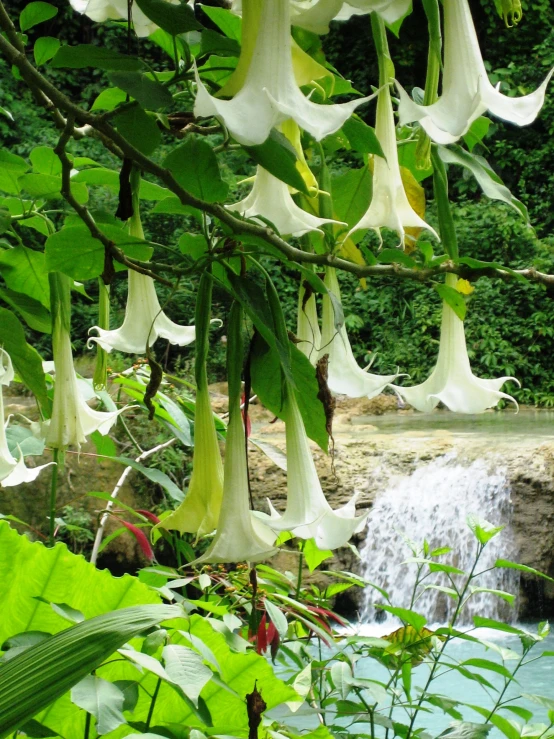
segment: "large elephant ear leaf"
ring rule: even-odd
[[[6,737],[20,727],[33,716],[56,700],[103,662],[116,650],[137,634],[151,628],[162,621],[179,617],[183,613],[179,606],[159,605],[145,605],[124,609],[101,615],[75,625],[36,644],[6,662],[0,670],[0,739]]]

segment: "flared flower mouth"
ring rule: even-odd
[[[400,96],[399,115],[401,126],[417,120],[433,141],[445,145],[455,142],[468,131],[473,121],[487,111],[499,118],[521,126],[530,124],[534,121],[543,105],[547,86],[554,72],[553,68],[536,91],[521,97],[507,97],[490,83],[482,57],[469,5],[468,0],[444,0],[444,70],[441,97],[433,104],[426,106],[415,103],[397,81],[396,85]]]
[[[411,5],[411,0],[350,0],[346,2],[342,0],[291,0],[291,19],[293,24],[320,35],[328,33],[331,20],[345,21],[356,15],[361,15],[374,12],[381,16],[385,22],[390,24],[394,23],[407,14]]]
[[[463,321],[457,316],[447,303],[443,302],[440,342],[437,362],[429,378],[424,382],[413,387],[394,386],[395,391],[406,401],[419,411],[430,412],[441,402],[450,410],[457,413],[472,414],[479,414],[497,405],[500,400],[505,399],[519,406],[514,398],[499,389],[510,379],[520,385],[516,378],[507,376],[496,379],[484,379],[476,377],[472,372],[467,351]]]
[[[319,356],[328,355],[328,386],[332,392],[346,395],[350,397],[364,397],[372,398],[379,394],[398,377],[398,373],[384,376],[372,374],[360,367],[354,357],[344,323],[337,328],[334,304],[327,294],[323,299],[322,334]],[[325,280],[328,291],[334,295],[340,304],[340,290],[335,269],[327,266]]]
[[[347,504],[336,510],[332,509],[326,499],[320,483],[300,412],[294,393],[294,389],[289,386],[286,392],[284,420],[286,425],[287,475],[287,503],[285,512],[281,515],[275,509],[269,500],[270,515],[259,514],[264,522],[276,531],[291,531],[294,535],[304,539],[314,538],[319,549],[336,549],[347,544],[353,534],[362,530],[368,514],[355,515],[355,505],[358,494],[355,494]]]
[[[292,60],[290,24],[290,0],[262,0],[261,12],[255,44],[242,87],[231,100],[221,100],[210,95],[196,71],[197,95],[193,112],[198,117],[214,116],[221,120],[236,140],[243,145],[260,145],[266,140],[273,127],[291,118],[318,141],[339,129],[357,107],[370,100],[372,96],[341,104],[320,105],[313,102],[303,95],[295,79]]]
[[[373,162],[373,195],[368,209],[359,222],[354,226],[346,237],[362,229],[373,229],[380,235],[380,228],[386,228],[396,231],[402,244],[407,237],[406,229],[427,229],[439,240],[437,233],[416,213],[409,201],[402,179],[398,156],[395,126],[390,89],[388,84],[378,92],[376,123],[376,133],[386,158],[375,156]]]
[[[317,362],[321,345],[321,335],[317,311],[316,298],[314,292],[307,293],[304,285],[302,284],[299,289],[296,340],[298,348],[310,361],[315,366]]]
[[[171,321],[162,310],[157,296],[153,279],[146,275],[141,274],[133,270],[129,270],[128,277],[128,295],[124,321],[120,328],[113,330],[108,330],[95,326],[90,329],[96,331],[98,335],[89,337],[88,346],[94,341],[107,352],[114,350],[129,353],[144,354],[147,348],[152,346],[158,338],[165,338],[172,344],[183,346],[190,344],[195,340],[195,326],[181,326]]]
[[[263,222],[268,221],[273,224],[278,232],[283,236],[288,235],[299,237],[309,232],[315,231],[321,233],[321,227],[327,223],[340,223],[332,219],[319,218],[301,209],[293,200],[287,185],[272,175],[266,170],[258,166],[253,188],[249,194],[244,200],[226,207],[230,210],[236,211],[245,217]]]
[[[129,7],[131,7],[131,18],[134,30],[138,37],[145,37],[150,35],[158,29],[158,26],[149,19],[135,3],[130,6],[126,0],[70,0],[71,7],[78,12],[84,14],[92,20],[98,22],[102,22],[108,20],[114,20],[127,19],[129,10]],[[172,4],[178,4],[180,0],[164,0]]]
[[[20,448],[18,446],[18,459],[15,458],[9,448],[6,433],[6,427],[4,423],[4,412],[2,387],[9,385],[14,378],[14,372],[11,358],[5,350],[0,347],[0,487],[9,487],[16,486],[20,484],[33,482],[43,469],[53,464],[53,462],[32,468],[26,467]]]

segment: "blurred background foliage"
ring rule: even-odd
[[[551,84],[541,116],[531,127],[520,129],[494,121],[477,152],[487,158],[512,192],[529,207],[532,230],[507,206],[484,199],[477,184],[458,169],[451,168],[451,194],[455,204],[461,255],[554,273],[554,88]],[[468,346],[475,374],[485,376],[516,375],[523,388],[507,387],[520,402],[554,407],[554,376],[552,372],[551,348],[554,331],[554,303],[543,287],[480,279],[473,294],[465,326]],[[390,279],[369,281],[366,290],[350,275],[342,276],[345,315],[355,354],[363,366],[373,359],[373,371],[388,372],[397,366],[417,383],[427,376],[437,356],[441,303],[432,287]],[[520,95],[535,89],[554,64],[554,8],[550,0],[521,0],[525,16],[517,28],[506,29],[491,0],[470,0],[484,56],[493,82],[501,82],[504,93]],[[55,145],[56,133],[45,113],[34,105],[24,84],[12,75],[6,63],[0,58],[0,105],[11,111],[16,122],[0,117],[0,144],[25,157],[34,145]],[[346,24],[335,24],[323,43],[328,60],[364,94],[378,78],[368,23],[356,17]],[[72,10],[66,0],[49,0],[61,10],[55,18],[30,31],[30,35],[52,35],[67,43],[96,43],[126,51],[128,42],[125,28],[95,24]],[[424,84],[427,40],[426,23],[420,2],[416,0],[414,13],[402,27],[399,40],[391,37],[391,49],[398,77],[407,89]],[[102,88],[103,74],[100,70],[48,70],[48,77],[71,97],[93,100]],[[181,234],[196,225],[180,217],[149,214],[145,205],[144,218],[146,234],[156,242],[176,245]],[[86,354],[87,329],[96,323],[94,302],[76,295],[73,323],[74,348],[78,354]],[[297,273],[284,274],[280,264],[271,266],[291,326],[294,330],[297,295]],[[194,315],[194,286],[182,285],[165,310],[176,321],[191,323]],[[190,373],[192,348],[169,347],[158,350],[167,367]],[[214,347],[210,359],[210,380],[224,378],[224,329],[214,332]],[[73,143],[74,154],[84,154],[111,167],[116,164],[97,141],[87,140],[85,144]],[[232,184],[253,172],[252,166],[241,153],[223,173]],[[114,285],[113,326],[120,324],[125,307],[126,281],[120,278]],[[93,205],[113,213],[116,208],[116,196],[108,190],[95,188]],[[163,53],[149,41],[133,39],[143,57],[159,63]],[[226,317],[227,296],[215,292],[215,315]],[[47,359],[50,355],[49,337],[37,335],[32,340]],[[9,5],[14,18],[28,0],[12,0]],[[345,154],[333,154],[330,168],[343,168]],[[364,166],[361,157],[349,152],[348,166]],[[361,115],[372,125],[374,108],[368,105]],[[430,200],[427,215],[430,224],[437,225]],[[28,229],[30,240],[43,238]],[[430,179],[423,184],[430,199]],[[167,293],[158,287],[162,304]],[[89,294],[94,298],[95,285],[90,284]]]

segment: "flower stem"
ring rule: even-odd
[[[53,462],[51,476],[50,496],[49,519],[49,544],[52,548],[55,542],[54,538],[55,526],[55,518],[57,494],[58,470],[58,464],[59,450],[55,447],[53,450]]]
[[[84,739],[89,739],[91,723],[91,715],[88,711],[86,714],[85,723],[84,735]]]
[[[429,38],[429,46],[426,79],[423,104],[430,105],[437,101],[438,95],[438,87],[440,74],[442,41],[439,4],[438,0],[423,0],[424,7],[428,22]],[[431,142],[430,138],[424,129],[420,127],[416,148],[416,166],[420,169],[428,169],[431,165]]]
[[[378,58],[379,76],[379,87],[388,86],[390,81],[394,76],[394,66],[390,55],[387,38],[385,23],[377,13],[373,12],[370,17],[373,38]]]
[[[152,720],[154,710],[158,695],[161,685],[162,679],[159,677],[153,694],[148,713],[145,726],[145,730],[148,731]]]
[[[433,146],[431,150],[431,159],[433,167],[433,183],[435,199],[437,204],[440,237],[446,252],[452,260],[457,260],[459,256],[457,237],[451,208],[448,196],[448,179],[445,166],[439,155],[437,148]]]

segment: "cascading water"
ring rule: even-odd
[[[498,558],[513,559],[514,545],[510,527],[511,511],[510,489],[505,473],[484,460],[463,464],[451,453],[417,469],[411,476],[393,479],[383,493],[376,498],[368,520],[367,537],[361,554],[364,565],[364,578],[387,591],[392,605],[410,608],[417,565],[404,563],[414,555],[410,548],[412,541],[420,552],[425,540],[431,550],[449,546],[453,551],[435,558],[436,562],[452,565],[464,571],[470,570],[477,548],[477,540],[467,524],[467,516],[475,516],[496,526],[505,525],[505,530],[487,544],[477,567],[477,572],[489,570]],[[431,588],[424,589],[426,585],[452,586],[444,573],[436,573],[424,580],[418,591],[420,595],[413,608],[427,617],[428,623],[446,623],[452,616],[457,603],[444,592]],[[490,593],[480,592],[472,596],[463,611],[459,623],[470,623],[474,615],[497,619],[514,618],[517,614],[504,600]],[[474,587],[501,590],[516,594],[518,587],[518,575],[513,569],[492,569],[479,577],[474,583]],[[362,618],[365,623],[391,617],[373,606],[386,602],[377,589],[367,586]],[[458,585],[462,576],[454,576]]]

